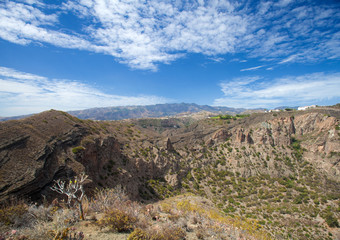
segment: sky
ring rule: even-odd
[[[35,113],[51,109],[67,111],[99,107],[160,104],[165,103],[194,103],[203,105],[224,106],[239,108],[273,108],[281,106],[332,105],[340,102],[340,2],[336,0],[279,0],[273,1],[175,0],[0,0],[0,116],[5,117]]]

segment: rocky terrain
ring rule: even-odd
[[[338,220],[340,216],[340,133],[339,128],[340,110],[337,106],[310,110],[268,113],[254,113],[250,115],[239,115],[229,119],[192,117],[153,119],[141,119],[118,121],[100,121],[82,120],[63,112],[52,110],[20,120],[13,120],[0,123],[0,198],[2,202],[14,197],[28,198],[34,201],[41,201],[44,195],[50,201],[56,196],[49,187],[53,184],[53,180],[70,178],[81,172],[86,172],[93,181],[85,187],[90,196],[96,187],[114,187],[121,184],[129,195],[130,199],[148,203],[189,192],[210,200],[226,216],[254,220],[275,239],[340,239]]]

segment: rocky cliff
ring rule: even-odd
[[[112,187],[120,184],[126,188],[132,198],[139,199],[141,191],[146,196],[152,197],[145,186],[148,179],[163,178],[170,168],[180,171],[176,165],[177,156],[173,151],[170,140],[162,142],[161,137],[149,131],[142,133],[129,123],[84,121],[62,112],[51,110],[23,120],[3,122],[0,126],[0,199],[4,200],[14,196],[19,197],[28,197],[34,200],[41,199],[41,195],[49,196],[51,192],[49,188],[54,180],[61,178],[69,178],[81,172],[86,172],[94,182],[87,187],[92,189],[99,186]],[[137,152],[147,145],[152,151],[153,157],[152,161],[143,156],[135,157],[130,153]],[[154,137],[163,146],[159,148],[152,147]],[[132,135],[139,132],[145,136],[139,136],[140,139],[131,139]]]

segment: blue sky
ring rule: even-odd
[[[222,106],[252,108],[273,108],[278,106],[331,105],[340,102],[340,2],[331,0],[319,1],[279,0],[275,1],[173,0],[22,0],[2,0],[0,4],[0,116],[10,116],[34,113],[54,108],[65,111],[98,107],[182,102]]]

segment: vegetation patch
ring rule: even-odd
[[[85,150],[86,149],[82,146],[78,146],[73,148],[72,147],[72,151],[75,155],[76,154],[80,152]]]

